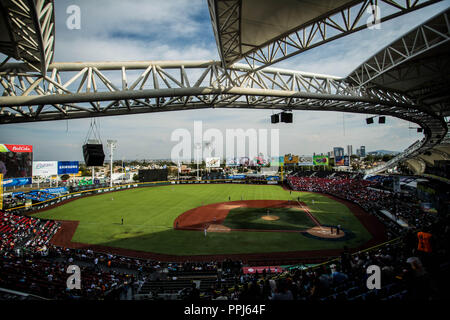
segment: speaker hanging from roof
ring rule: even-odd
[[[84,159],[86,166],[103,166],[105,157],[102,144],[87,144],[83,145],[83,153]]]
[[[105,156],[102,143],[100,137],[99,130],[95,118],[92,118],[86,139],[84,144],[82,148],[83,150],[83,155],[86,166],[103,166],[104,162]],[[89,139],[92,135],[94,139]]]
[[[288,123],[292,123],[293,121],[293,114],[291,113],[286,112],[282,112],[281,115],[281,122]]]
[[[280,121],[279,116],[279,114],[274,114],[272,115],[271,116],[271,122],[272,124],[277,123],[281,122]]]

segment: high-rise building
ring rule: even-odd
[[[366,155],[365,146],[361,146],[360,150],[361,156],[361,157],[365,157]]]
[[[352,145],[347,145],[347,155],[349,156],[353,155],[353,150]]]
[[[344,148],[340,147],[334,147],[333,151],[334,155],[335,158],[339,157],[343,157],[344,155]]]

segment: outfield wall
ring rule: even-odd
[[[190,180],[168,181],[149,182],[128,184],[110,187],[81,190],[74,192],[41,202],[35,203],[30,206],[20,206],[3,210],[5,211],[20,214],[29,214],[35,211],[51,208],[69,200],[73,200],[77,198],[99,194],[120,191],[130,189],[145,187],[149,187],[182,184],[204,184],[227,183],[250,184],[273,184],[278,181],[262,181],[255,183],[250,182],[246,180],[220,179],[216,180]]]

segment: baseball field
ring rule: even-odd
[[[321,194],[289,191],[279,186],[228,184],[195,184],[191,185],[171,185],[133,189],[81,198],[39,213],[34,216],[61,221],[77,221],[76,228],[71,233],[63,228],[57,235],[56,239],[66,238],[64,245],[78,244],[86,247],[90,245],[166,255],[181,256],[215,255],[293,252],[341,249],[345,246],[352,248],[358,248],[375,241],[373,220],[357,206]],[[340,235],[329,236],[330,226],[341,225]],[[324,237],[307,231],[314,229],[324,232]]]

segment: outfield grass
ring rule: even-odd
[[[72,241],[151,252],[178,255],[191,255],[274,252],[306,250],[335,249],[345,246],[359,247],[372,237],[345,205],[318,194],[290,192],[278,186],[225,184],[214,185],[174,185],[134,189],[82,198],[36,215],[48,219],[81,221]],[[232,201],[239,200],[294,200],[299,196],[309,207],[311,212],[321,224],[334,225],[340,224],[344,228],[352,231],[355,237],[345,242],[333,242],[307,238],[299,233],[253,232],[208,233],[207,237],[200,231],[173,230],[173,220],[186,211],[203,205],[227,201],[230,196]],[[123,217],[125,225],[120,225]],[[314,206],[311,199],[315,200]]]

